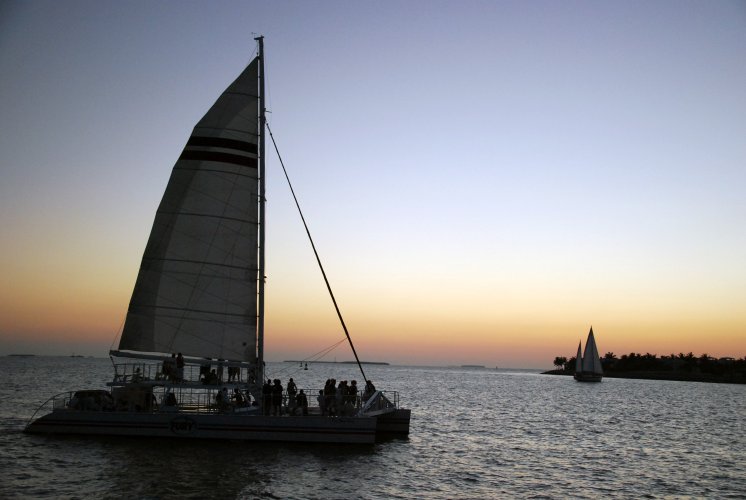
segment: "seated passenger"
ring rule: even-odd
[[[245,401],[243,395],[239,389],[240,388],[234,388],[234,393],[233,398],[237,406],[243,406]]]
[[[174,392],[170,392],[166,395],[165,406],[169,406],[172,407],[177,406],[177,401]]]

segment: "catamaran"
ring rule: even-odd
[[[366,385],[366,391],[348,391],[342,397],[326,394],[316,408],[316,391],[296,393],[289,388],[278,399],[266,382],[264,356],[265,218],[265,131],[270,130],[265,118],[264,39],[258,36],[256,56],[197,123],[171,173],[146,246],[117,349],[110,352],[115,375],[107,390],[83,390],[57,394],[41,406],[26,425],[25,432],[341,443],[371,443],[384,436],[407,436],[411,410],[400,408],[398,392],[376,390],[367,379],[311,238],[311,244],[341,323]]]
[[[601,362],[596,344],[592,327],[591,326],[584,351],[581,357],[581,344],[579,343],[576,358],[576,363],[574,376],[575,380],[583,382],[601,382],[603,375],[603,371]]]

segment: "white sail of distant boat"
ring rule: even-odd
[[[591,327],[587,339],[585,348],[581,358],[581,346],[579,343],[576,359],[576,364],[574,378],[578,381],[601,381],[603,376],[603,370],[592,327]]]
[[[38,409],[51,407],[51,412],[29,422],[25,431],[40,433],[107,434],[135,436],[349,443],[371,443],[383,436],[405,436],[409,433],[410,410],[398,407],[398,393],[377,390],[365,375],[328,283],[328,289],[365,383],[366,388],[345,393],[344,405],[330,405],[335,398],[323,399],[325,406],[314,407],[319,388],[306,388],[309,392],[284,392],[280,385],[279,395],[265,382],[264,341],[265,223],[265,147],[264,64],[263,37],[259,37],[257,55],[195,126],[172,171],[146,245],[117,350],[110,351],[115,373],[109,390],[83,390],[55,395]]]

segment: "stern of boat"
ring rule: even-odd
[[[372,416],[376,418],[376,440],[397,437],[403,438],[407,437],[409,433],[409,429],[411,410],[399,407],[398,393],[389,391],[377,391],[367,400],[360,411],[359,415],[364,416]]]

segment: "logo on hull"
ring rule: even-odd
[[[175,434],[182,435],[186,435],[191,433],[196,430],[197,426],[195,422],[191,419],[187,417],[178,417],[171,420],[170,425],[171,431]]]

